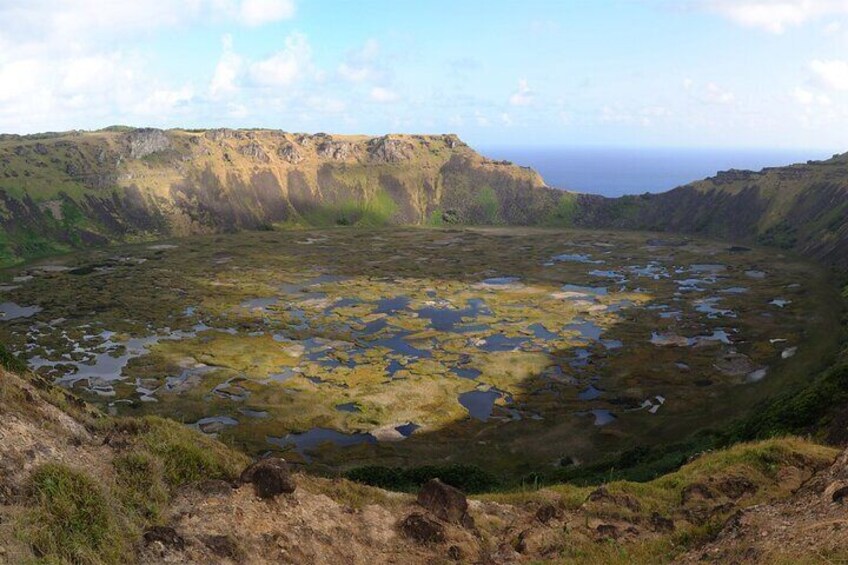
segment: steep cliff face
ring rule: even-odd
[[[260,228],[276,225],[355,225],[473,223],[529,224],[553,221],[561,193],[545,187],[543,180],[532,170],[485,159],[454,136],[391,135],[380,137],[293,134],[268,130],[206,130],[200,131],[111,128],[95,132],[0,137],[0,261],[7,262],[88,244],[147,237]]]
[[[578,224],[589,227],[615,227],[703,234],[716,237],[747,241],[795,250],[810,257],[835,266],[842,271],[848,270],[848,153],[825,161],[765,169],[758,172],[731,170],[662,194],[626,197],[615,200],[584,196],[580,198]]]

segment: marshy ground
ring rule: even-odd
[[[753,409],[758,401],[807,378],[834,356],[840,335],[837,291],[825,273],[810,263],[769,250],[646,233],[511,229],[336,229],[218,235],[89,251],[6,271],[0,291],[0,338],[33,367],[117,415],[157,414],[176,419],[252,453],[281,452],[286,459],[320,468],[342,468],[367,464],[473,463],[504,474],[590,462],[632,446],[672,442],[706,426],[718,426]]]

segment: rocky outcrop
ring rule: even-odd
[[[239,153],[244,156],[261,163],[268,163],[270,159],[262,147],[262,146],[255,142],[251,142],[239,148]]]
[[[170,140],[164,131],[152,128],[141,128],[133,131],[127,135],[127,139],[129,146],[129,154],[131,159],[141,159],[150,155],[166,150],[170,147]]]
[[[335,161],[345,161],[351,158],[354,154],[354,148],[353,144],[343,141],[339,141],[329,138],[318,143],[316,151],[319,158]]]
[[[370,158],[375,161],[383,163],[394,163],[408,160],[412,158],[414,149],[411,143],[400,139],[393,138],[389,136],[372,139],[368,144],[368,153]]]
[[[303,161],[305,158],[303,154],[294,143],[286,143],[278,148],[278,155],[288,163],[296,165]]]

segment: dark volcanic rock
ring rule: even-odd
[[[640,510],[641,506],[638,500],[633,496],[626,494],[612,494],[604,487],[599,487],[587,496],[587,502],[606,504],[610,504],[619,507],[626,508],[635,512]]]
[[[444,542],[446,538],[444,526],[438,522],[421,513],[412,513],[399,523],[399,529],[404,536],[422,544],[439,543]]]
[[[216,555],[238,562],[244,560],[244,553],[232,537],[224,535],[211,535],[203,539],[204,544]]]
[[[732,499],[738,499],[745,495],[755,493],[758,489],[757,485],[747,477],[735,475],[726,477],[716,482],[715,486],[719,492]]]
[[[241,475],[240,479],[241,483],[253,483],[256,495],[262,498],[272,498],[284,493],[294,493],[296,486],[292,478],[287,463],[281,458],[268,458],[257,461],[246,468]]]
[[[473,520],[468,513],[468,505],[466,497],[461,491],[436,479],[432,479],[422,487],[418,494],[417,500],[418,504],[427,509],[440,519],[468,527],[473,527]]]
[[[620,535],[618,528],[614,525],[610,524],[599,524],[596,528],[596,532],[598,539],[604,540],[609,539],[617,539]]]
[[[537,511],[535,516],[538,521],[544,524],[546,524],[553,519],[559,514],[559,509],[554,505],[549,503],[541,506]]]
[[[675,529],[675,524],[672,520],[663,516],[656,512],[653,512],[650,518],[651,527],[654,531],[666,533],[673,532]]]

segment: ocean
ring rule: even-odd
[[[539,172],[550,186],[581,192],[599,194],[611,197],[649,192],[662,192],[713,175],[719,171],[733,168],[758,170],[762,168],[830,158],[833,154],[819,150],[792,150],[632,148],[515,147],[499,146],[484,146],[476,149],[491,159],[511,161],[516,164],[531,167]]]

